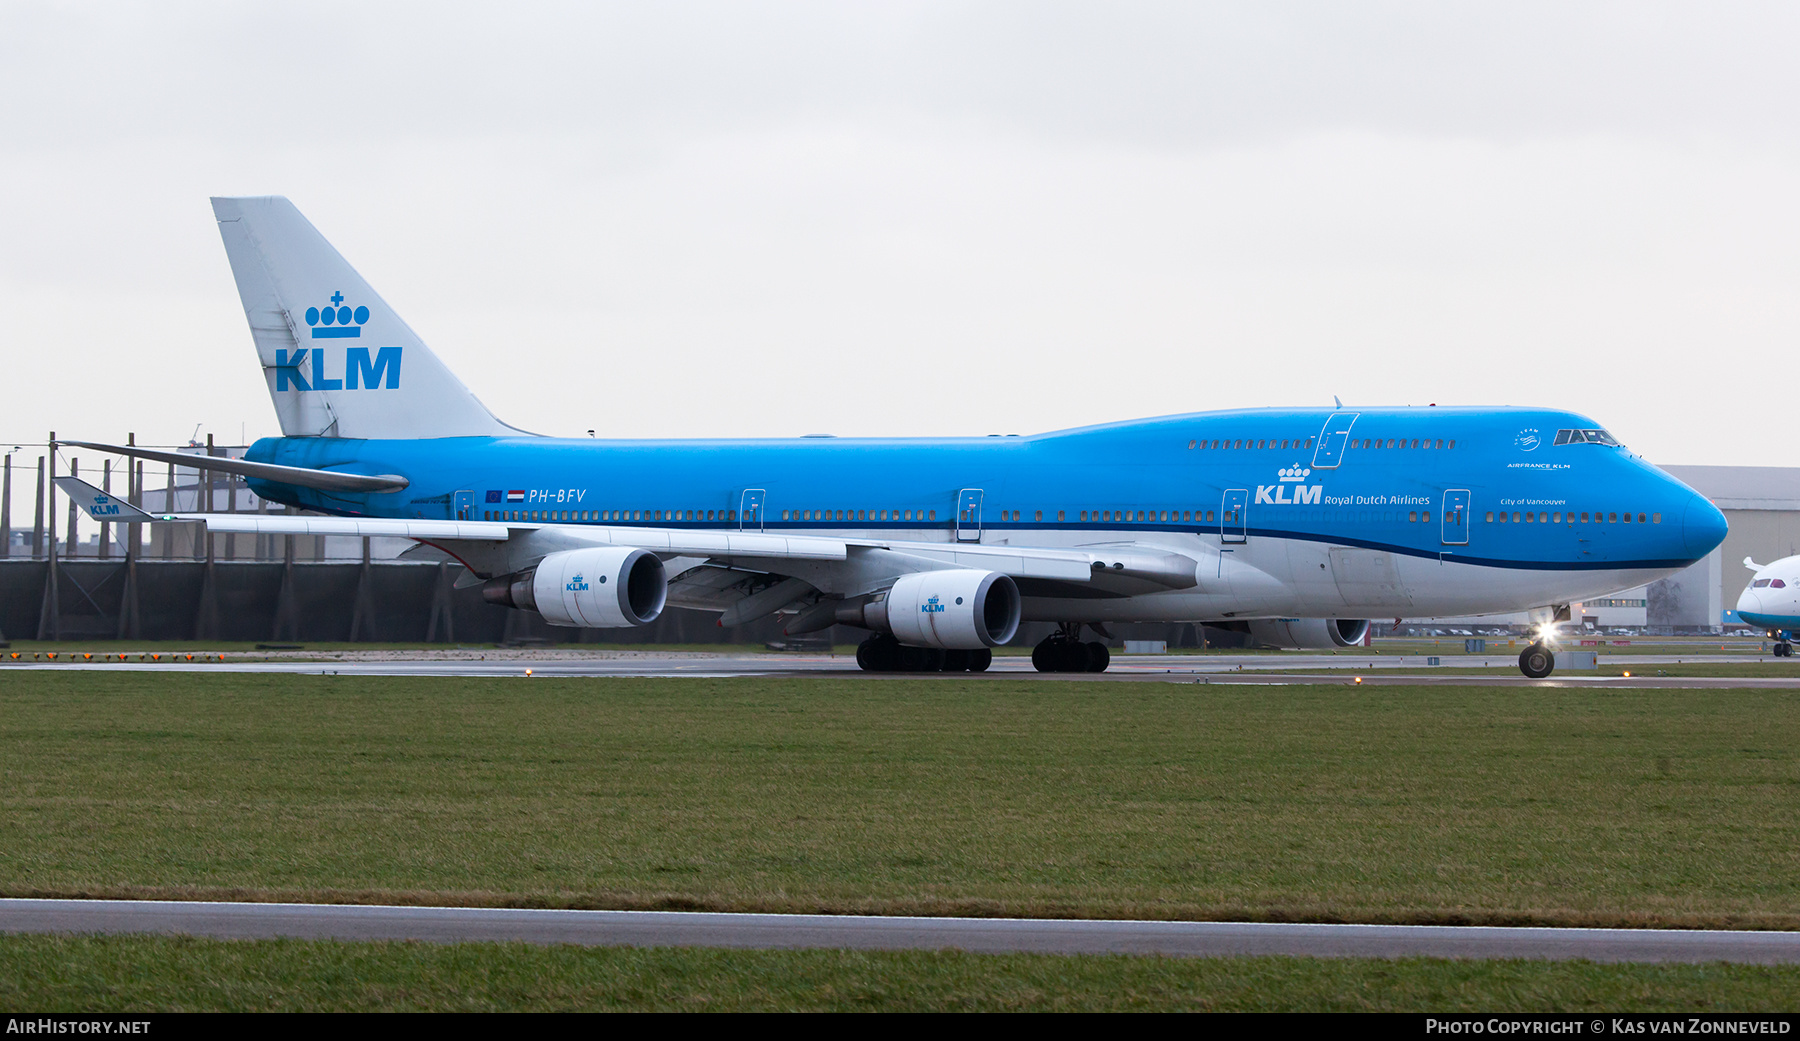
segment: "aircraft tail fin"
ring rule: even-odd
[[[480,435],[505,436],[524,433],[497,420],[313,226],[284,196],[212,198],[212,205],[283,433],[289,436],[405,439]]]
[[[94,520],[121,523],[138,523],[156,519],[122,500],[77,478],[69,477],[56,477],[54,482],[81,510]]]

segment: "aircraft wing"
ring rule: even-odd
[[[1070,548],[1055,548],[813,536],[765,532],[559,523],[370,518],[244,513],[179,513],[150,515],[115,499],[77,478],[61,477],[55,483],[93,519],[117,523],[200,523],[213,533],[230,534],[401,537],[440,547],[484,577],[522,569],[552,551],[583,546],[612,545],[648,550],[664,558],[690,558],[782,574],[805,572],[810,581],[821,574],[818,564],[855,564],[858,585],[878,584],[908,572],[952,568],[973,568],[1000,572],[1011,577],[1085,583],[1098,574],[1110,579],[1135,579],[1168,589],[1195,586],[1197,561],[1185,555],[1129,543]],[[799,570],[782,562],[813,564]]]

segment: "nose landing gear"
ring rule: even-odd
[[[1555,666],[1555,655],[1547,645],[1541,642],[1534,642],[1526,647],[1519,656],[1519,668],[1526,677],[1535,679],[1548,677],[1553,671]]]
[[[1772,630],[1767,634],[1771,640],[1777,641],[1772,649],[1773,655],[1777,657],[1789,657],[1793,655],[1793,646],[1790,640],[1792,635],[1786,630]]]
[[[1555,638],[1558,624],[1570,621],[1572,608],[1568,603],[1551,606],[1551,615],[1546,628],[1540,630],[1540,637],[1528,645],[1521,653],[1518,660],[1520,671],[1528,678],[1539,679],[1548,677],[1555,669],[1555,655],[1551,645]]]

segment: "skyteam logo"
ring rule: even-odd
[[[1255,499],[1256,504],[1277,505],[1318,505],[1322,502],[1323,485],[1305,484],[1312,473],[1311,469],[1297,463],[1289,467],[1278,470],[1278,484],[1257,487]]]
[[[361,328],[369,319],[370,313],[366,306],[358,306],[353,309],[343,303],[345,297],[337,290],[330,299],[330,306],[308,308],[305,314],[306,321],[312,328],[312,338],[360,338]]]
[[[582,575],[577,574],[566,584],[565,589],[569,592],[583,592],[588,591],[589,585]]]
[[[936,596],[931,596],[926,604],[921,605],[921,613],[943,613],[945,610],[945,605],[940,602],[940,598]]]
[[[1538,428],[1527,428],[1520,431],[1515,438],[1515,445],[1522,451],[1528,452],[1534,450],[1543,443]]]

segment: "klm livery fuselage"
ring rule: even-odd
[[[1111,652],[1081,632],[1115,620],[1225,623],[1275,647],[1345,647],[1366,638],[1370,619],[1553,609],[1672,574],[1712,551],[1725,536],[1724,516],[1695,492],[1635,456],[1589,418],[1567,412],[1514,408],[1271,409],[1164,417],[1022,437],[641,441],[535,437],[496,418],[286,198],[215,198],[214,212],[283,437],[259,441],[242,460],[211,460],[209,468],[246,477],[263,498],[331,516],[125,514],[104,491],[68,477],[57,485],[96,516],[128,523],[204,524],[212,532],[405,537],[421,555],[463,564],[486,602],[578,629],[650,625],[669,604],[717,612],[724,627],[780,616],[790,636],[846,625],[868,631],[856,661],[874,671],[982,671],[1025,619],[1058,623],[1031,658],[1043,672],[1104,671]],[[1554,652],[1536,640],[1519,657],[1526,676],[1548,676]],[[191,455],[88,442],[90,448],[189,466]]]
[[[1557,410],[1430,408],[1258,410],[1172,416],[1023,437],[636,441],[495,437],[384,440],[290,437],[258,441],[247,459],[312,469],[404,474],[411,484],[399,493],[345,494],[253,481],[266,499],[344,516],[501,521],[517,524],[739,530],[962,544],[1067,548],[1130,544],[1200,560],[1196,584],[1187,589],[1108,587],[1107,593],[1053,582],[1021,580],[1026,619],[1081,621],[1341,616],[1413,617],[1518,610],[1600,595],[1670,574],[1710,552],[1724,538],[1725,518],[1697,493],[1615,443],[1590,418]]]

